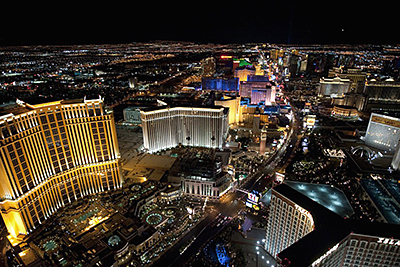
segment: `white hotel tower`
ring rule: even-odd
[[[180,144],[185,145],[217,148],[221,148],[227,135],[228,127],[228,108],[218,107],[207,108],[199,107],[174,107],[170,108],[156,108],[152,110],[141,111],[141,116],[143,132],[144,147],[151,153],[164,149],[175,147]]]

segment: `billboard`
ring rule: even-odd
[[[248,193],[246,204],[246,206],[255,210],[259,210],[259,206],[258,205],[260,197],[260,193],[257,191],[253,190],[253,191]]]
[[[391,118],[387,116],[377,116],[373,114],[372,114],[371,118],[371,122],[375,122],[377,123],[384,124],[386,125],[395,127],[400,128],[400,123],[399,119],[392,117],[394,118]]]
[[[259,193],[255,191],[254,191],[250,193],[248,193],[248,196],[247,201],[255,204],[258,204],[259,200]]]
[[[284,181],[285,177],[285,174],[277,172],[276,173],[275,181],[280,183]]]

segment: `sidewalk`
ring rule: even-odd
[[[248,267],[277,267],[276,261],[273,257],[266,252],[264,248],[264,244],[263,240],[265,241],[265,229],[252,228],[252,230],[246,232],[247,238],[246,238],[238,232],[236,230],[232,235],[232,242],[240,245],[243,250],[247,264],[245,265]]]

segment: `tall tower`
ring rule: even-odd
[[[265,126],[264,126],[261,131],[260,142],[260,154],[263,155],[265,154],[266,142],[267,136],[267,132],[265,128]]]
[[[119,152],[113,114],[105,111],[102,99],[88,100],[58,101],[33,105],[18,100],[17,102],[21,107],[11,111],[12,113],[0,117],[0,211],[8,231],[15,238],[26,235],[47,219],[61,207],[83,196],[121,187],[122,181],[120,173]]]

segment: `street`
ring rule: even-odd
[[[212,223],[219,214],[230,217],[234,217],[238,215],[239,211],[245,207],[244,203],[248,194],[235,190],[226,194],[219,203],[214,206],[214,212],[208,214],[206,218],[187,234],[155,262],[152,266],[158,267],[175,266],[182,266],[206,243],[217,234],[223,230],[226,224],[214,225]],[[255,190],[259,192],[265,191],[265,188],[270,187],[275,177],[274,176],[275,169],[284,163],[292,154],[298,141],[298,130],[299,120],[296,118],[293,132],[279,150],[274,155],[267,159],[264,163],[240,188],[246,191],[250,191]],[[179,249],[192,239],[195,236],[194,242],[190,244],[184,253],[180,254]]]

